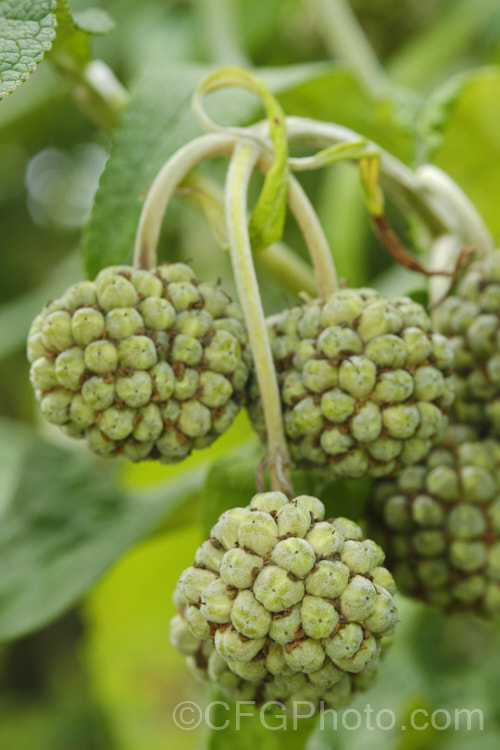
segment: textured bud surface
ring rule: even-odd
[[[453,294],[447,297],[434,311],[433,318],[436,329],[447,337],[453,350],[455,363],[454,385],[456,393],[454,408],[457,418],[461,421],[473,424],[487,432],[492,427],[500,435],[500,250],[496,250],[485,259],[471,264],[460,280]]]
[[[407,468],[395,480],[381,480],[371,506],[371,533],[380,539],[387,553],[388,563],[400,591],[449,612],[467,610],[492,618],[500,618],[500,448],[495,440],[477,441],[473,428],[455,426],[449,428],[441,446],[435,448],[419,466]],[[383,572],[375,570],[373,582],[391,591],[391,586]],[[376,612],[371,617],[380,618]]]
[[[86,438],[91,449],[101,455],[123,455],[134,461],[156,458],[167,464],[184,459],[193,449],[206,447],[231,425],[242,403],[250,365],[250,351],[241,310],[215,283],[198,282],[189,266],[178,263],[146,271],[124,266],[105,268],[93,282],[82,282],[71,287],[60,300],[48,304],[32,324],[28,339],[28,357],[31,364],[30,377],[45,418],[75,437]]]
[[[324,303],[315,302],[288,310],[270,320],[268,327],[280,386],[285,428],[292,459],[298,467],[317,470],[333,478],[354,478],[367,475],[380,476],[391,474],[403,466],[415,463],[423,458],[446,429],[448,411],[453,398],[451,367],[452,351],[445,337],[432,331],[430,321],[423,307],[407,298],[387,300],[373,289],[339,290]],[[248,409],[254,428],[265,440],[265,424],[256,376],[252,374],[249,385]]]
[[[290,502],[281,492],[264,492],[254,496],[247,508],[235,508],[222,514],[212,530],[211,537],[197,549],[194,566],[184,571],[173,595],[179,613],[171,623],[172,644],[196,666],[195,673],[202,678],[211,680],[222,693],[233,699],[264,701],[322,700],[336,708],[346,704],[356,692],[366,688],[373,678],[381,655],[398,620],[392,595],[395,589],[392,575],[383,567],[384,553],[374,541],[362,539],[360,526],[345,518],[324,520],[324,505],[312,496],[299,496]]]

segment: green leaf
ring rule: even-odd
[[[209,469],[205,485],[204,500],[201,510],[201,519],[204,535],[208,538],[212,527],[216,522],[220,514],[233,507],[246,506],[256,491],[256,472],[262,453],[256,441],[252,446],[247,447],[245,451],[240,453],[234,453],[213,463]]]
[[[17,441],[17,469],[4,486],[10,488],[10,499],[3,497],[4,510],[0,517],[0,640],[12,639],[42,626],[73,604],[103,573],[118,557],[140,539],[150,534],[161,521],[177,510],[185,498],[201,487],[205,474],[203,466],[182,474],[157,490],[139,494],[124,491],[118,487],[112,476],[87,456],[53,445],[41,442],[31,430],[19,440],[19,429],[14,430],[12,423],[5,421],[0,423],[0,455],[10,456],[13,434]]]
[[[130,262],[142,201],[147,190],[162,165],[174,152],[201,132],[190,109],[192,95],[196,87],[209,71],[205,66],[172,66],[164,70],[146,69],[134,87],[130,104],[124,113],[115,135],[110,157],[101,179],[90,221],[84,233],[82,248],[87,275],[91,279],[105,266]],[[254,98],[246,92],[220,91],[212,95],[209,109],[214,111],[218,122],[240,124],[252,121],[257,112]],[[256,70],[258,75],[275,96],[295,89],[306,81],[315,79],[332,66],[316,65],[291,66],[283,69]]]
[[[16,88],[34,71],[46,52],[50,49],[56,34],[56,0],[4,0],[0,4],[0,98],[4,97]]]
[[[424,157],[444,170],[458,183],[475,205],[495,237],[500,237],[500,214],[498,210],[498,197],[500,193],[500,171],[493,167],[500,162],[500,133],[498,129],[500,118],[500,67],[491,67],[456,77],[435,92],[423,112],[421,120],[422,146],[426,151]]]
[[[211,732],[207,742],[208,750],[227,750],[231,747],[236,747],[240,750],[284,750],[303,750],[316,725],[317,716],[308,717],[310,704],[306,702],[304,706],[297,704],[297,714],[295,718],[287,713],[278,705],[271,705],[262,710],[254,705],[238,705],[221,697],[219,704],[214,706],[211,712],[211,723],[216,729]],[[238,720],[238,709],[241,713]],[[244,716],[247,712],[251,716]]]
[[[116,27],[113,19],[104,9],[98,8],[88,8],[73,14],[73,20],[76,27],[83,31],[93,35],[104,35],[110,32]]]

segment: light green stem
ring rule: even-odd
[[[281,240],[254,254],[255,262],[257,269],[261,268],[284,289],[294,294],[304,292],[313,298],[316,294],[316,289],[314,275],[310,265]],[[218,243],[225,250],[229,250],[225,222],[223,197],[218,184],[211,178],[201,174],[198,170],[194,170],[182,183],[187,189],[185,194],[186,198],[203,211]]]
[[[460,235],[465,243],[472,245],[479,256],[483,257],[491,253],[495,248],[495,243],[482,218],[476,208],[455,181],[444,171],[433,165],[424,165],[417,170],[417,179],[424,190],[436,201],[441,201],[444,207],[458,218],[460,226]]]
[[[388,189],[394,197],[404,208],[412,210],[423,223],[434,238],[444,234],[453,234],[474,245],[493,244],[493,240],[486,226],[467,197],[462,192],[462,200],[468,203],[468,215],[476,214],[474,237],[470,233],[471,226],[465,231],[463,221],[463,207],[458,207],[456,202],[450,201],[445,204],[425,187],[420,177],[408,167],[374,143],[368,142],[367,146],[371,146],[380,153],[380,179],[382,186]],[[331,145],[345,141],[354,141],[360,138],[359,134],[340,125],[298,117],[288,117],[286,122],[289,140],[323,149]],[[311,168],[311,159],[290,158],[289,165],[293,171]],[[462,191],[455,185],[457,191]]]
[[[382,98],[390,94],[390,84],[385,72],[347,0],[313,0],[317,10],[318,22],[318,29],[331,53],[345,62],[352,70],[366,91],[375,98]]]
[[[295,294],[304,292],[311,297],[316,296],[316,286],[314,276],[311,270],[311,266],[283,242],[278,242],[261,251],[255,255],[255,263],[258,268],[262,269],[279,283],[281,287]]]
[[[430,267],[433,269],[439,269],[451,267],[456,259],[462,246],[462,244],[455,235],[442,235],[432,245],[430,256]],[[445,298],[450,289],[453,282],[450,277],[440,275],[431,277],[429,281],[429,301],[431,306]]]
[[[259,148],[252,143],[242,141],[237,145],[228,170],[225,194],[226,220],[233,271],[248,330],[263,407],[267,431],[268,451],[268,464],[272,489],[282,491],[290,496],[292,492],[288,471],[290,460],[284,431],[277,378],[256,276],[248,231],[247,212],[247,197],[249,181],[259,157]]]
[[[163,218],[169,201],[179,184],[193,167],[205,158],[216,155],[232,153],[236,138],[230,135],[207,134],[190,142],[176,152],[165,164],[157,175],[150,189],[142,210],[136,235],[134,254],[134,267],[142,269],[151,269],[157,264],[157,247]]]

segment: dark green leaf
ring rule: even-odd
[[[91,58],[89,35],[76,25],[66,0],[57,0],[57,36],[48,58],[63,72],[75,74],[86,66]]]
[[[209,536],[210,530],[217,520],[220,514],[233,507],[248,505],[252,497],[256,492],[256,471],[263,452],[258,450],[257,442],[251,448],[247,446],[244,452],[234,453],[213,463],[209,470],[207,477],[201,514],[202,525],[205,536]]]
[[[219,704],[214,706],[210,716],[212,725],[220,728],[211,732],[207,744],[209,750],[226,750],[231,747],[236,747],[240,750],[302,750],[305,746],[309,737],[314,730],[317,717],[307,718],[310,704],[298,705],[296,718],[288,714],[278,705],[269,705],[262,709],[254,705],[243,705],[234,703],[221,697]],[[242,712],[238,720],[238,710]],[[246,717],[245,713],[252,714]]]
[[[21,440],[17,440],[19,458],[14,477],[11,472],[8,484],[10,499],[4,498],[2,505],[4,509],[0,517],[0,640],[12,639],[42,626],[74,603],[106,570],[116,559],[135,543],[152,532],[169,514],[174,514],[186,497],[201,487],[206,471],[203,466],[170,481],[167,487],[141,494],[126,492],[118,488],[113,476],[87,456],[42,442],[35,434],[22,434]],[[0,438],[3,454],[18,433],[8,421],[0,424]]]
[[[50,49],[56,34],[56,0],[4,0],[0,4],[0,99],[10,93],[18,86],[34,71],[46,52]]]

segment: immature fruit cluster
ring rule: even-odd
[[[408,298],[400,298],[388,301],[373,289],[340,290],[331,295],[325,303],[315,302],[288,310],[268,322],[275,364],[278,372],[286,433],[292,458],[297,466],[325,471],[331,477],[360,477],[367,474],[377,476],[393,473],[401,465],[413,464],[425,456],[446,425],[446,412],[453,399],[450,374],[453,354],[445,337],[432,331],[429,318],[423,307]],[[265,438],[265,425],[256,377],[250,383],[249,410],[255,429]]]
[[[123,455],[134,461],[155,458],[167,463],[181,460],[195,448],[205,448],[230,426],[240,407],[249,372],[250,356],[241,310],[215,283],[198,281],[188,265],[177,263],[146,271],[126,266],[111,267],[102,271],[93,282],[85,281],[70,287],[61,298],[48,304],[32,324],[28,339],[28,358],[32,364],[30,376],[44,416],[49,422],[61,426],[72,437],[85,437],[92,450],[103,455]]]
[[[456,400],[454,407],[458,419],[488,429],[491,425],[500,433],[500,249],[484,260],[473,263],[461,279],[454,294],[446,298],[435,310],[434,321],[437,329],[449,338],[454,354]]]
[[[382,565],[385,553],[372,540],[363,540],[360,528],[350,520],[343,518],[324,520],[324,506],[317,498],[303,495],[289,501],[280,491],[256,494],[248,507],[232,509],[222,514],[207,540],[197,549],[194,565],[182,574],[174,596],[179,613],[172,621],[171,635],[173,644],[184,654],[197,674],[209,680],[227,697],[260,701],[321,700],[334,707],[346,704],[355,692],[368,686],[374,678],[381,652],[389,642],[397,620],[393,597],[395,586],[391,575]]]
[[[417,466],[407,468],[395,479],[382,481],[377,490],[372,509],[374,517],[370,531],[385,544],[390,569],[394,574],[399,590],[448,611],[470,610],[491,618],[500,617],[500,445],[494,440],[476,441],[473,428],[463,426],[455,426],[449,430],[441,446],[432,451],[426,461]]]

